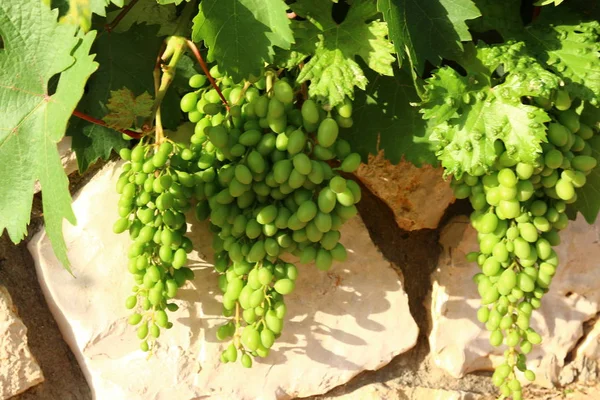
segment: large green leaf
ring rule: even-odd
[[[339,24],[332,19],[333,2],[317,0],[301,0],[290,5],[295,14],[307,20],[293,24],[295,31],[299,32],[297,36],[297,45],[293,49],[303,54],[312,54],[311,58],[302,70],[298,78],[299,82],[310,81],[309,94],[320,98],[325,102],[333,106],[342,102],[345,96],[352,98],[355,86],[364,89],[367,82],[365,75],[355,60],[359,56],[371,69],[380,74],[389,76],[393,75],[394,49],[387,37],[388,31],[385,23],[377,19],[378,15],[375,3],[369,0],[357,0],[352,3],[344,20]]]
[[[289,20],[286,13],[287,7],[283,0],[204,0],[200,3],[198,15],[194,19],[192,37],[195,42],[203,41],[209,49],[208,58],[214,58],[221,69],[237,80],[249,77],[251,74],[258,75],[264,64],[273,60],[274,51],[273,46],[288,49],[294,40]]]
[[[419,75],[423,73],[426,61],[438,66],[443,58],[455,59],[463,50],[461,41],[472,40],[465,21],[479,17],[480,13],[472,0],[378,0],[377,5],[388,25],[390,37],[393,42],[400,61],[406,56]]]
[[[547,65],[558,75],[562,77],[566,84],[567,90],[573,94],[596,105],[600,104],[600,40],[600,21],[581,22],[576,16],[567,13],[563,16],[558,10],[544,10],[541,17],[522,36],[539,60]]]
[[[39,0],[3,0],[0,4],[0,34],[4,42],[4,48],[0,53],[0,102],[3,108],[0,124],[0,186],[2,193],[0,197],[0,233],[6,228],[12,240],[18,242],[25,236],[30,216],[34,182],[39,179],[41,186],[46,231],[58,258],[67,268],[69,264],[62,231],[63,218],[75,224],[68,187],[68,180],[61,164],[56,144],[64,136],[67,122],[83,93],[85,82],[98,66],[88,52],[96,33],[90,33],[82,38],[75,37],[76,27],[57,23],[57,11],[52,11]],[[55,94],[48,91],[48,82],[56,73],[60,75]]]
[[[553,91],[559,87],[560,79],[548,72],[531,57],[527,56],[523,42],[498,46],[482,46],[465,61],[468,72],[466,77],[449,67],[444,67],[437,71],[427,80],[422,105],[422,113],[429,122],[430,139],[436,147],[438,157],[447,172],[460,178],[464,172],[475,175],[481,174],[492,166],[497,156],[494,147],[494,141],[501,140],[514,160],[534,164],[542,150],[541,143],[547,140],[545,122],[551,121],[549,115],[541,108],[524,103],[522,99],[528,96],[548,98]],[[498,67],[502,67],[503,73],[502,80],[495,76]]]

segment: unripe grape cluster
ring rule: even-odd
[[[116,188],[121,195],[118,219],[113,228],[117,234],[128,230],[132,239],[129,268],[135,279],[134,294],[125,301],[128,309],[136,309],[130,320],[131,325],[137,325],[142,350],[148,351],[163,328],[171,328],[166,312],[177,310],[177,305],[168,302],[186,281],[193,278],[193,272],[185,266],[192,244],[186,236],[187,227],[185,213],[193,208],[198,220],[210,219],[215,255],[214,265],[223,295],[223,314],[231,320],[217,328],[217,339],[232,341],[220,355],[223,362],[241,361],[243,366],[250,367],[254,357],[265,357],[282,331],[287,309],[283,298],[295,289],[299,271],[292,259],[304,263],[314,262],[318,270],[328,270],[334,261],[344,261],[347,257],[346,249],[339,241],[341,224],[358,214],[355,204],[361,199],[361,190],[357,183],[341,176],[339,172],[351,173],[358,168],[361,159],[339,135],[341,128],[352,126],[352,102],[348,99],[333,109],[311,99],[307,99],[284,78],[280,79],[274,71],[268,70],[255,82],[235,83],[213,66],[210,71],[215,83],[200,73],[191,77],[189,83],[193,90],[183,96],[180,106],[195,127],[188,143],[175,143],[161,136],[152,144],[145,139],[132,150],[123,149],[120,156],[127,161]]]
[[[113,226],[114,233],[121,233],[127,230],[133,242],[130,247],[128,268],[136,283],[133,289],[134,294],[126,299],[126,308],[135,310],[128,322],[137,326],[137,335],[142,342],[140,346],[143,351],[149,351],[160,334],[160,328],[171,328],[172,324],[168,319],[167,311],[176,311],[178,306],[168,301],[176,297],[178,289],[194,277],[193,271],[185,266],[188,253],[192,251],[192,243],[186,235],[187,228],[185,214],[191,207],[191,201],[196,183],[194,176],[185,172],[185,161],[180,157],[190,150],[180,145],[174,147],[172,143],[166,141],[159,145],[140,143],[133,150],[121,149],[120,156],[127,161],[117,183],[117,192],[121,195],[118,205],[119,218]]]
[[[477,231],[480,251],[466,255],[469,261],[477,262],[481,270],[474,278],[483,303],[476,316],[490,332],[490,343],[494,346],[507,345],[505,363],[497,367],[493,376],[493,383],[500,388],[502,395],[517,400],[522,398],[521,383],[517,378],[515,369],[522,371],[528,380],[535,380],[535,373],[526,367],[526,355],[531,352],[533,346],[541,343],[541,336],[530,326],[531,314],[541,306],[541,299],[548,290],[559,263],[558,256],[552,248],[560,243],[559,231],[568,226],[567,207],[577,199],[576,189],[585,185],[587,176],[596,165],[596,159],[591,156],[594,148],[597,152],[600,142],[596,131],[597,121],[591,121],[589,125],[582,122],[567,93],[559,90],[553,104],[548,101],[540,101],[554,120],[547,127],[547,143],[542,143],[542,153],[534,165],[518,162],[499,140],[495,143],[497,159],[493,170],[479,176],[465,174],[459,179],[454,179],[452,185],[457,198],[468,198],[474,210],[471,216],[472,225]]]
[[[219,286],[223,293],[223,314],[233,319],[218,328],[217,337],[222,340],[231,338],[231,342],[221,355],[222,362],[233,362],[240,359],[243,366],[251,367],[253,357],[266,357],[274,342],[281,334],[286,313],[285,296],[295,289],[298,267],[283,256],[288,253],[296,256],[302,264],[314,261],[319,270],[329,270],[334,260],[344,261],[348,254],[340,242],[340,226],[358,213],[355,204],[360,200],[361,192],[356,182],[344,179],[337,171],[354,172],[360,163],[360,155],[351,152],[348,142],[338,137],[340,126],[351,126],[352,103],[348,100],[333,110],[326,111],[315,100],[302,98],[288,82],[269,70],[255,83],[236,84],[215,67],[210,70],[228,104],[224,104],[217,90],[209,85],[202,74],[190,78],[190,86],[195,90],[182,97],[181,108],[196,125],[191,139],[191,151],[198,153],[195,194],[197,200],[196,213],[199,220],[209,218],[214,232],[215,269],[220,275]]]

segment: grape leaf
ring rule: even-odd
[[[90,0],[69,0],[68,9],[67,13],[60,18],[60,22],[70,24],[81,26],[82,29],[87,32],[91,27],[92,12],[90,5]]]
[[[387,38],[388,34],[387,24],[374,18],[378,16],[376,5],[371,0],[357,0],[352,3],[344,20],[338,25],[332,18],[333,3],[317,0],[300,0],[290,5],[291,9],[299,16],[308,19],[300,24],[307,30],[302,36],[301,49],[310,54],[322,44],[325,49],[332,50],[339,49],[344,56],[350,59],[360,56],[369,67],[380,74],[391,76],[393,72],[392,65],[394,61],[394,47]]]
[[[565,81],[567,90],[573,94],[596,105],[600,104],[600,42],[598,38],[600,34],[600,25],[599,21],[581,22],[575,22],[572,18],[564,23],[559,10],[552,10],[544,12],[534,25],[528,28],[524,37],[528,47],[533,51],[540,61],[546,64]]]
[[[298,29],[297,45],[292,48],[301,54],[312,54],[312,58],[304,67],[298,77],[298,83],[310,80],[309,93],[321,97],[323,101],[333,106],[342,102],[345,96],[353,98],[354,86],[364,89],[367,81],[363,72],[355,60],[358,55],[373,71],[389,76],[393,75],[394,48],[387,38],[387,25],[383,22],[375,19],[378,15],[375,4],[368,0],[359,0],[352,3],[344,20],[339,25],[331,18],[333,3],[317,0],[301,0],[289,6],[299,16],[307,20],[295,23],[294,27]]]
[[[404,159],[418,166],[425,163],[435,165],[437,161],[433,150],[426,135],[426,121],[422,119],[417,108],[409,104],[420,100],[415,89],[411,75],[403,70],[396,70],[393,77],[381,76],[370,70],[366,70],[370,82],[365,91],[358,91],[354,103],[353,119],[355,124],[349,129],[342,129],[341,136],[350,142],[354,151],[358,152],[366,162],[369,154],[377,155],[380,149],[384,149],[386,159],[395,164]]]
[[[150,25],[160,25],[160,30],[157,32],[157,36],[165,36],[174,34],[177,24],[177,11],[175,5],[162,3],[155,0],[139,0],[121,20],[117,26],[113,30],[113,32],[124,32],[130,29],[133,24],[139,24],[144,23]],[[123,10],[118,10],[107,13],[107,20],[112,21]]]
[[[100,65],[99,69],[89,80],[86,93],[78,105],[78,110],[97,119],[102,119],[108,112],[106,105],[111,91],[126,87],[135,93],[154,93],[153,68],[162,40],[155,35],[159,28],[155,25],[151,26],[135,24],[126,32],[121,33],[111,32],[101,32],[94,44],[93,50],[97,53],[96,58]],[[119,150],[129,143],[122,139],[120,133],[109,128],[95,125],[74,117],[71,120],[67,134],[73,137],[72,146],[76,153],[80,172],[84,171],[99,158],[108,159],[112,149]],[[181,117],[178,98],[174,90],[170,88],[163,104],[163,124],[168,128],[177,126]]]
[[[318,98],[332,106],[342,103],[345,96],[352,98],[354,97],[354,85],[364,90],[367,84],[367,79],[359,65],[353,60],[344,56],[340,49],[328,50],[319,45],[310,61],[304,67],[298,77],[298,82],[311,81],[309,88],[309,96]]]
[[[431,140],[436,147],[436,153],[448,173],[460,178],[464,172],[476,175],[486,172],[496,159],[494,143],[498,139],[503,142],[508,153],[517,161],[533,164],[541,151],[541,143],[546,141],[545,124],[551,119],[543,109],[523,103],[522,97],[531,96],[547,97],[559,87],[560,79],[544,70],[533,58],[527,56],[523,43],[495,46],[480,46],[466,65],[478,65],[474,68],[467,68],[468,76],[463,76],[450,67],[444,67],[435,72],[426,82],[421,111],[430,122],[428,128]],[[495,75],[500,66],[504,70],[501,77]]]
[[[377,6],[388,25],[390,37],[395,47],[400,63],[403,59],[404,53],[419,75],[423,74],[426,60],[437,66],[443,58],[454,59],[463,49],[461,41],[472,40],[465,21],[480,17],[480,12],[471,0],[377,0]]]
[[[116,130],[128,129],[134,126],[137,118],[150,116],[153,103],[153,99],[147,91],[136,97],[132,91],[126,88],[121,89],[111,92],[107,107],[110,111],[103,119],[107,124],[107,126]]]
[[[124,3],[124,0],[89,0],[91,11],[96,14],[102,16],[106,16],[106,9],[111,3],[119,7],[123,7]]]
[[[69,265],[62,230],[63,218],[75,224],[67,178],[59,158],[57,143],[64,135],[67,122],[83,92],[85,83],[97,67],[89,51],[96,32],[91,32],[81,38],[74,37],[77,27],[57,24],[57,11],[52,11],[39,0],[6,0],[0,3],[0,33],[4,42],[4,48],[0,53],[0,102],[4,107],[0,128],[0,185],[2,192],[0,199],[0,234],[6,228],[12,240],[17,243],[25,236],[30,216],[34,183],[36,179],[40,180],[46,230],[56,255],[67,269]],[[52,95],[48,90],[48,82],[55,74],[60,74],[57,89]]]
[[[209,50],[208,57],[215,59],[221,69],[232,76],[236,81],[254,75],[258,75],[265,62],[272,62],[274,54],[273,45],[288,50],[294,39],[287,13],[287,6],[283,0],[203,0],[199,7],[199,12],[193,21],[192,39],[196,42],[203,41]]]
[[[475,31],[484,32],[494,30],[501,34],[504,39],[507,40],[516,34],[521,32],[524,26],[520,13],[521,0],[505,0],[501,2],[494,0],[473,0],[481,13],[481,17],[475,19],[468,22],[469,27]]]
[[[555,6],[557,6],[561,4],[564,0],[539,0],[535,3],[533,4],[536,6],[543,6],[552,4]]]
[[[159,5],[167,5],[172,4],[177,5],[181,4],[184,0],[160,0],[156,0]],[[189,2],[191,0],[186,0],[185,1]]]

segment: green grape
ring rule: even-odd
[[[182,97],[182,98],[180,102],[180,107],[183,112],[190,112],[196,109],[196,105],[198,101],[198,97],[196,93],[195,92],[191,92],[186,94]]]
[[[317,138],[320,145],[324,147],[329,147],[333,145],[337,138],[339,132],[339,128],[336,121],[331,118],[326,118],[320,123],[317,134]]]
[[[495,330],[491,333],[490,340],[490,344],[495,347],[500,346],[500,345],[502,342],[503,338],[502,334],[500,330]]]
[[[325,271],[330,269],[332,265],[333,259],[332,254],[327,250],[323,249],[319,249],[315,258],[315,264],[318,269],[321,270]]]
[[[596,167],[597,162],[594,157],[581,155],[582,156],[577,156],[572,159],[571,162],[572,167],[577,170],[583,172],[587,172],[591,170]]]
[[[355,172],[358,168],[361,162],[361,158],[359,154],[357,153],[352,153],[347,156],[346,156],[341,165],[342,172],[343,171],[349,173]]]
[[[318,210],[316,204],[312,201],[307,201],[302,203],[299,208],[297,212],[297,218],[302,222],[307,222],[312,220],[316,215]],[[326,211],[320,210],[324,212]]]
[[[291,86],[286,82],[282,80],[278,80],[273,87],[273,91],[276,99],[278,99],[281,103],[285,104],[292,103],[294,95]]]
[[[502,186],[509,187],[513,187],[517,185],[518,179],[512,169],[507,168],[503,168],[505,169],[500,170],[498,174],[498,181]]]
[[[290,293],[294,290],[295,286],[295,284],[293,280],[289,279],[280,279],[275,283],[274,288],[277,292],[283,295],[286,295]]]
[[[316,124],[319,120],[319,110],[315,102],[311,99],[307,99],[303,104],[301,108],[301,114],[303,119],[307,122],[311,124]]]
[[[196,74],[191,77],[190,78],[188,84],[189,82],[190,87],[195,88],[199,88],[203,87],[206,83],[208,78],[204,75],[200,74]]]

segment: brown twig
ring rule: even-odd
[[[131,2],[125,7],[122,10],[115,18],[110,24],[106,24],[105,26],[105,30],[109,32],[111,32],[125,16],[133,7],[138,1],[139,0],[131,0]]]
[[[228,103],[214,79],[210,73],[208,68],[197,47],[190,39],[186,41],[188,47],[192,52],[196,58],[208,79],[215,90],[216,90],[220,97],[228,112],[230,107]]]
[[[107,126],[107,124],[102,120],[97,119],[86,114],[78,111],[74,110],[72,114],[77,117],[100,126]],[[122,129],[122,130],[110,128],[136,139],[142,137],[142,133],[133,131],[126,129]]]

